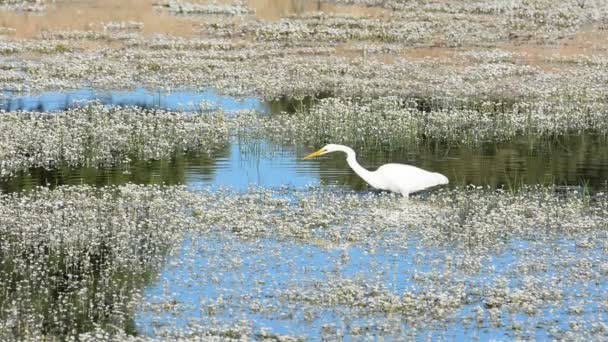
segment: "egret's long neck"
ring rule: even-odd
[[[357,161],[355,152],[351,148],[344,146],[343,149],[347,156],[347,162],[351,169],[364,180],[368,183],[374,187],[379,186],[376,183],[372,173],[360,165]]]

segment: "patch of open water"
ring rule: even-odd
[[[128,167],[62,167],[52,170],[32,169],[13,178],[0,180],[0,191],[7,192],[30,188],[35,185],[89,184],[106,185],[133,182],[141,184],[155,183],[184,184],[194,188],[209,186],[216,188],[223,187],[241,190],[250,186],[277,187],[283,186],[302,187],[319,183],[349,187],[358,190],[367,189],[366,184],[350,170],[341,154],[335,154],[309,161],[302,161],[301,157],[319,146],[278,145],[270,140],[246,140],[232,139],[227,149],[209,157],[192,153],[180,154],[164,160],[146,161],[135,161]],[[516,188],[522,184],[553,184],[561,186],[588,187],[599,190],[608,188],[608,152],[605,148],[606,137],[586,133],[532,141],[523,137],[507,142],[488,142],[475,146],[455,146],[433,141],[403,149],[389,151],[381,147],[370,147],[357,151],[360,163],[371,170],[390,162],[404,163],[445,174],[453,185],[473,184],[483,186]],[[276,112],[292,110],[294,103],[291,99],[269,102],[253,97],[241,99],[221,95],[211,90],[162,92],[140,88],[132,91],[99,91],[88,89],[66,92],[49,92],[34,96],[20,96],[6,92],[0,98],[0,111],[16,111],[20,110],[53,112],[84,105],[94,101],[113,106],[131,106],[183,111],[218,109],[228,112],[243,110],[254,110],[271,115]],[[306,99],[297,105],[314,106],[314,100]]]
[[[242,110],[257,110],[265,113],[269,109],[262,100],[254,97],[239,99],[227,96],[223,96],[212,90],[196,91],[150,91],[142,88],[131,90],[118,90],[104,91],[92,89],[83,89],[71,91],[53,91],[40,94],[23,96],[17,93],[6,91],[0,93],[0,111],[22,111],[55,112],[86,105],[94,102],[111,106],[132,106],[144,108],[160,108],[168,110],[197,111],[208,109],[219,108],[227,112]]]
[[[437,271],[440,275],[448,267],[438,262],[459,252],[448,248],[438,250],[419,245],[414,235],[405,246],[390,245],[390,237],[376,237],[382,248],[370,249],[365,243],[326,248],[300,242],[263,239],[250,241],[224,234],[216,237],[191,237],[185,241],[179,254],[169,259],[157,282],[145,290],[144,305],[153,306],[168,302],[179,303],[178,311],[141,310],[134,313],[139,331],[145,335],[155,335],[165,329],[176,331],[194,324],[238,324],[239,320],[251,321],[253,331],[268,330],[274,333],[322,339],[327,326],[334,326],[345,336],[356,338],[361,331],[377,335],[388,327],[411,337],[429,336],[452,339],[487,338],[551,338],[544,326],[551,325],[564,331],[568,329],[568,306],[582,293],[588,298],[600,298],[608,289],[605,284],[591,282],[563,285],[564,302],[557,306],[542,309],[541,314],[530,316],[517,313],[503,318],[500,326],[491,326],[486,318],[481,324],[465,325],[462,321],[475,318],[475,309],[483,304],[473,300],[449,318],[447,325],[426,327],[406,333],[412,327],[397,316],[384,314],[360,315],[347,307],[344,314],[334,306],[321,307],[282,301],[280,294],[289,289],[341,280],[378,284],[397,297],[405,291],[417,291],[416,275]],[[144,184],[152,183],[185,184],[192,189],[225,187],[243,190],[252,185],[270,188],[287,186],[292,187],[325,184],[362,190],[366,185],[349,169],[341,154],[310,161],[300,159],[314,147],[282,146],[265,139],[244,141],[232,139],[227,147],[214,155],[181,154],[165,160],[135,161],[128,167],[33,169],[0,182],[0,188],[5,192],[27,189],[35,185],[87,184],[106,185],[132,182]],[[359,151],[359,159],[364,166],[374,168],[387,162],[403,162],[446,174],[454,185],[473,183],[492,187],[544,183],[605,189],[608,178],[608,154],[602,137],[587,134],[534,142],[523,139],[510,142],[454,147],[433,143],[398,151],[370,148]],[[253,109],[272,113],[272,105],[254,98],[243,101],[220,96],[212,92],[178,92],[167,96],[140,89],[132,92],[108,92],[82,91],[71,93],[49,93],[34,97],[9,98],[0,102],[0,109],[56,111],[93,100],[107,104],[163,108],[173,110],[196,110],[202,100],[222,110]],[[501,277],[513,280],[507,287],[514,290],[522,287],[521,280],[516,278],[519,257],[554,255],[555,260],[546,261],[549,266],[560,264],[559,256],[552,252],[552,248],[562,249],[574,246],[574,242],[564,239],[544,246],[527,241],[512,241],[505,252],[491,254],[482,261],[479,273],[458,278],[471,287],[490,287]],[[579,318],[606,321],[605,313],[594,303],[586,303]],[[593,249],[580,253],[581,257],[589,259],[604,258],[605,251]],[[559,277],[562,270],[558,266],[543,273],[544,278]],[[512,326],[524,326],[524,333],[513,330]]]
[[[145,302],[160,306],[166,302],[177,303],[181,309],[176,312],[139,310],[134,319],[142,334],[152,336],[166,329],[186,331],[193,326],[211,328],[218,325],[239,326],[240,322],[249,322],[254,332],[269,331],[275,334],[306,337],[317,341],[330,336],[323,335],[328,326],[337,327],[337,338],[357,338],[383,335],[388,338],[427,337],[466,340],[473,338],[492,339],[518,338],[551,339],[547,326],[557,331],[568,331],[572,316],[568,310],[585,298],[594,300],[585,302],[578,319],[591,322],[607,318],[600,304],[608,285],[583,281],[574,283],[565,281],[553,290],[559,292],[562,299],[536,308],[537,314],[512,313],[490,323],[487,314],[479,321],[476,310],[487,305],[476,293],[501,287],[497,283],[504,279],[511,279],[505,287],[511,294],[525,288],[526,279],[516,277],[521,260],[543,260],[549,268],[534,280],[550,283],[556,279],[566,279],[561,259],[552,250],[574,248],[569,240],[538,243],[513,240],[505,251],[481,258],[479,270],[474,274],[459,273],[456,260],[466,257],[455,257],[452,248],[429,248],[421,245],[414,235],[404,247],[391,244],[389,236],[378,236],[383,248],[371,248],[363,243],[329,248],[295,242],[261,239],[246,241],[223,232],[221,236],[187,239],[177,256],[170,258],[156,285],[148,288],[145,294]],[[368,312],[363,308],[326,304],[313,304],[314,300],[291,301],[283,297],[288,290],[321,291],[331,283],[366,284],[397,297],[406,293],[419,294],[430,287],[424,281],[446,274],[445,285],[464,284],[465,304],[450,314],[444,324],[410,322],[397,312]],[[585,252],[585,258],[601,258],[603,253],[599,248]]]
[[[57,186],[65,184],[117,185],[131,182],[139,184],[184,184],[191,188],[231,188],[245,191],[249,186],[274,187],[303,187],[322,184],[364,190],[369,188],[348,166],[343,156],[339,154],[306,161],[300,160],[313,147],[281,146],[266,140],[239,141],[234,138],[226,148],[210,156],[193,153],[178,154],[169,159],[148,161],[135,160],[128,166],[98,167],[72,167],[66,166],[51,170],[36,168],[20,173],[15,177],[0,180],[0,191],[9,192],[40,186]],[[373,169],[390,162],[406,163],[445,174],[453,185],[475,184],[481,186],[517,188],[523,184],[539,184],[566,186],[581,189],[586,186],[593,191],[602,191],[608,188],[608,153],[604,148],[603,138],[590,135],[559,138],[530,147],[527,142],[489,143],[477,147],[439,148],[413,147],[409,150],[385,151],[378,149],[360,150],[358,158],[363,166]]]

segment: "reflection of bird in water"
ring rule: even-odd
[[[355,152],[349,147],[343,145],[329,144],[319,150],[308,155],[303,159],[309,159],[329,153],[338,151],[346,153],[348,165],[353,169],[353,171],[374,188],[399,193],[406,197],[411,193],[415,192],[438,185],[448,184],[449,181],[447,177],[439,173],[431,172],[409,165],[391,163],[383,165],[375,171],[369,171],[361,166],[357,161]]]

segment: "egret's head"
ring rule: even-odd
[[[308,155],[303,158],[305,160],[313,158],[319,156],[329,153],[337,151],[341,151],[341,150],[338,145],[333,144],[330,144],[326,145],[322,148]]]

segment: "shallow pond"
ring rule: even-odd
[[[427,337],[452,339],[559,338],[575,328],[601,335],[606,321],[606,233],[591,224],[592,240],[575,229],[562,237],[554,229],[570,229],[591,216],[574,201],[571,207],[559,201],[544,204],[543,197],[521,196],[512,203],[489,191],[490,200],[476,198],[494,216],[474,215],[478,208],[468,208],[468,196],[454,207],[414,200],[407,208],[388,208],[378,216],[366,185],[350,170],[341,154],[305,161],[301,157],[322,145],[302,146],[277,143],[270,137],[259,139],[232,137],[226,147],[211,155],[184,152],[164,160],[134,161],[128,166],[99,168],[66,166],[51,170],[33,169],[0,181],[2,192],[12,192],[42,186],[89,184],[99,186],[125,184],[184,184],[191,190],[229,188],[236,190],[233,197],[221,197],[220,214],[244,210],[262,220],[264,229],[281,231],[282,225],[302,228],[308,197],[275,207],[254,200],[259,193],[247,194],[249,186],[297,192],[294,188],[333,186],[325,195],[351,197],[336,207],[341,221],[317,216],[307,238],[265,234],[239,235],[229,222],[216,231],[190,234],[143,291],[143,304],[127,315],[142,336],[213,331],[216,336],[235,337],[250,333],[259,338],[282,335],[303,336],[313,339],[416,338]],[[600,192],[608,188],[608,153],[605,136],[583,134],[535,140],[520,138],[513,141],[472,146],[455,146],[433,141],[397,150],[370,147],[359,150],[359,161],[371,170],[387,162],[407,163],[446,174],[454,187],[471,183],[479,186],[517,188],[525,184],[553,184]],[[228,112],[242,109],[273,113],[292,108],[293,101],[266,102],[253,98],[243,100],[220,96],[212,91],[157,93],[141,89],[133,91],[53,93],[18,98],[6,94],[0,105],[5,110],[57,111],[95,100],[104,104],[187,110],[218,108]],[[499,221],[506,235],[489,238],[489,246],[462,246],[458,238],[474,239]],[[427,235],[445,219],[448,227],[457,227],[430,239]],[[509,229],[530,228],[545,227],[532,235],[511,233]],[[355,208],[366,201],[373,204],[358,211],[339,206],[351,203]],[[422,220],[409,222],[408,209],[413,216],[424,213]],[[241,224],[250,224],[249,214],[239,213]],[[561,228],[563,211],[573,223]],[[350,230],[363,229],[355,239],[348,236]],[[526,223],[510,228],[510,218]],[[334,209],[334,202],[316,204],[312,204]],[[528,213],[529,205],[539,205]],[[555,218],[558,225],[546,223]],[[307,99],[300,105],[312,105]]]
[[[211,156],[189,153],[176,155],[171,159],[150,161],[133,161],[129,167],[116,167],[98,168],[90,167],[72,168],[67,166],[51,170],[36,168],[0,182],[0,189],[5,193],[40,185],[53,187],[65,184],[77,184],[114,185],[132,182],[139,184],[184,184],[192,188],[212,187],[245,190],[250,186],[275,187],[301,187],[321,184],[343,186],[357,190],[364,190],[368,187],[358,176],[351,171],[342,155],[338,154],[306,161],[300,159],[314,147],[279,146],[266,140],[240,141],[234,139],[227,148]],[[477,147],[446,148],[441,146],[414,147],[410,150],[386,151],[379,149],[368,149],[360,151],[358,158],[361,164],[372,169],[389,162],[400,162],[443,173],[449,178],[452,185],[474,184],[495,187],[517,188],[523,184],[554,184],[559,186],[588,187],[593,191],[600,191],[608,187],[608,152],[603,148],[606,138],[590,135],[557,138],[533,144],[523,141],[504,143],[490,143]]]
[[[129,167],[81,168],[64,167],[52,170],[33,169],[18,176],[0,181],[0,190],[7,192],[30,188],[36,185],[90,184],[109,185],[130,182],[141,184],[184,184],[194,188],[204,187],[245,189],[250,186],[275,187],[286,186],[297,187],[324,184],[344,186],[358,190],[367,189],[366,184],[350,170],[342,154],[335,154],[309,161],[301,161],[303,156],[324,144],[318,141],[317,146],[296,146],[273,143],[271,139],[244,139],[232,138],[228,147],[212,156],[191,153],[175,155],[170,159],[150,161],[134,161]],[[456,146],[434,141],[396,150],[387,150],[380,146],[370,147],[357,151],[359,162],[372,170],[388,162],[406,163],[445,174],[453,185],[473,184],[482,186],[516,188],[523,184],[553,184],[561,186],[586,187],[599,190],[608,188],[608,152],[604,147],[608,141],[604,135],[582,134],[532,140],[528,137],[506,142],[488,142],[475,146]],[[314,106],[314,99],[306,98],[300,102],[290,99],[267,102],[254,97],[242,99],[219,95],[212,90],[198,91],[150,91],[142,88],[130,91],[109,91],[81,90],[69,92],[49,92],[34,96],[14,96],[6,91],[0,99],[0,109],[7,111],[27,110],[32,111],[53,112],[84,105],[93,101],[107,105],[192,111],[220,109],[228,113],[240,110],[254,110],[271,115],[278,112],[293,110],[294,106]]]
[[[577,255],[583,260],[597,260],[602,257],[602,250],[592,249],[580,254],[568,240],[554,241],[512,241],[506,249],[483,256],[466,255],[454,256],[455,247],[427,248],[413,235],[405,246],[391,243],[390,234],[381,234],[371,239],[372,245],[365,243],[328,247],[270,239],[245,240],[224,232],[215,236],[187,239],[178,255],[169,260],[156,285],[148,288],[145,295],[146,309],[137,312],[134,319],[141,332],[149,336],[174,331],[214,330],[221,326],[245,328],[255,332],[266,331],[272,335],[303,336],[314,340],[329,339],[409,338],[470,339],[549,339],[569,330],[572,319],[590,324],[607,320],[602,305],[608,284],[590,281],[572,281]],[[490,318],[492,306],[488,294],[502,286],[513,295],[512,313]],[[405,295],[421,301],[417,305],[430,305],[419,312],[402,312],[398,309],[370,309],[376,299],[380,304]],[[427,316],[429,311],[441,310],[442,300],[458,295],[458,290],[452,291],[451,286],[462,288],[463,303],[453,312],[448,308],[437,322]],[[556,279],[560,279],[553,290],[557,299],[539,299],[534,294],[527,298],[521,291],[547,291],[546,284],[556,284]],[[475,272],[460,271],[458,265],[467,259],[477,259],[479,263]],[[528,264],[541,264],[547,269],[520,277],[516,276]],[[171,302],[177,310],[149,310]],[[559,256],[555,254],[555,250],[570,250]],[[419,299],[426,296],[437,296],[428,301]],[[573,307],[581,311],[572,316]],[[369,307],[363,306],[367,299]],[[525,307],[527,300],[531,308]]]
[[[267,107],[264,102],[256,98],[237,99],[219,94],[212,90],[196,91],[150,91],[142,88],[131,90],[125,90],[103,91],[91,89],[83,89],[72,91],[47,92],[35,95],[23,95],[6,91],[0,93],[0,111],[24,111],[55,112],[96,102],[104,105],[119,106],[134,106],[144,108],[161,108],[169,110],[196,111],[207,109],[219,108],[228,112],[239,110],[249,110],[268,111]]]

